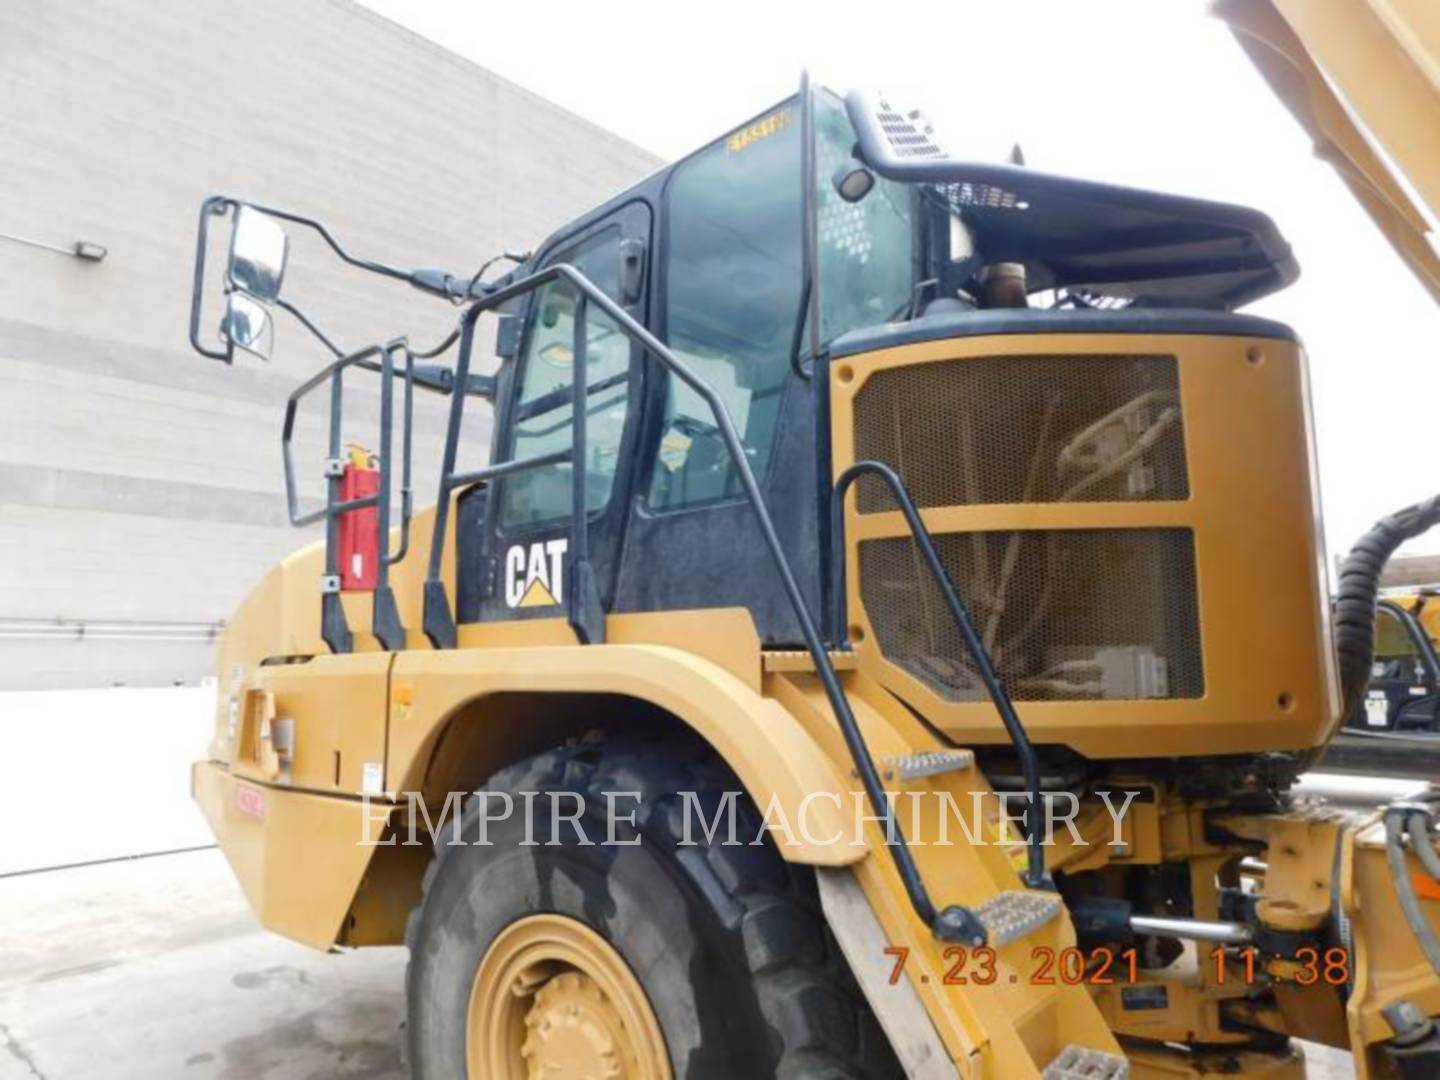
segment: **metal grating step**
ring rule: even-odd
[[[1057,917],[1061,907],[1061,898],[1051,893],[1027,891],[1005,891],[986,901],[975,909],[975,914],[986,929],[989,942],[992,946],[1000,946],[1024,937]]]
[[[903,781],[911,781],[969,769],[974,766],[974,751],[961,749],[918,752],[905,755],[897,755],[881,758],[877,763],[883,770],[893,772]]]
[[[1128,1061],[1120,1056],[1085,1047],[1068,1045],[1042,1072],[1042,1080],[1128,1080],[1130,1069]]]

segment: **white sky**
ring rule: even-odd
[[[1402,265],[1251,66],[1223,25],[1206,14],[1201,0],[953,0],[925,5],[861,4],[838,0],[822,5],[736,0],[714,5],[648,0],[497,4],[458,0],[361,0],[366,6],[667,159],[676,158],[794,91],[802,68],[834,89],[877,88],[928,113],[952,153],[999,160],[1017,140],[1036,168],[1254,205],[1275,217],[1300,259],[1303,277],[1292,289],[1246,309],[1296,327],[1310,353],[1326,530],[1331,554],[1341,553],[1377,517],[1440,490],[1432,406],[1440,401],[1440,311]],[[1440,553],[1440,531],[1406,550]]]

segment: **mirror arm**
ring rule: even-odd
[[[411,361],[408,377],[414,385],[449,394],[453,388],[454,380],[452,371],[438,365],[416,364]],[[355,362],[356,366],[365,370],[384,375],[384,367],[380,362],[369,360],[360,360]],[[404,371],[393,372],[395,377],[407,377]],[[398,347],[398,343],[392,343],[392,347]]]
[[[286,211],[254,203],[246,203],[252,208],[266,215],[311,229],[317,233],[327,245],[341,260],[349,265],[398,280],[410,280],[411,272],[374,261],[356,257],[344,249],[324,225],[320,221]],[[236,200],[227,199],[223,201],[235,204]]]
[[[471,373],[467,377],[466,394],[479,397],[493,401],[496,397],[498,381],[496,376],[475,374]]]
[[[410,284],[421,291],[457,302],[466,299],[469,289],[468,284],[448,272],[437,269],[419,269],[410,273],[407,278]]]
[[[447,366],[431,364],[414,364],[413,369],[413,377],[416,384],[446,393],[452,393],[455,388],[455,371]],[[494,398],[496,379],[492,376],[469,373],[466,382],[466,394],[488,398]]]
[[[413,369],[413,377],[417,385],[448,394],[454,391],[455,380],[453,369],[437,364],[414,364]]]
[[[509,283],[510,275],[505,275],[493,282],[483,282],[474,277],[466,280],[441,269],[417,269],[406,276],[411,285],[429,294],[448,299],[457,304],[470,300],[484,299],[501,287]],[[496,260],[492,259],[481,268],[479,274]],[[507,254],[496,258],[514,258],[515,256]]]
[[[452,393],[455,387],[455,374],[452,368],[433,364],[418,364],[411,362],[409,376],[415,385],[446,394]],[[467,394],[493,400],[497,380],[493,376],[470,374],[467,379]],[[354,366],[383,375],[383,367],[379,362],[368,360],[356,360]],[[396,377],[401,377],[405,372],[395,372]],[[418,354],[410,353],[411,358]]]
[[[211,219],[222,216],[237,204],[225,196],[211,196],[202,203],[199,215],[189,328],[189,338],[193,349],[203,356],[229,364],[233,362],[233,346],[226,342],[226,349],[220,350],[207,347],[200,339],[200,323],[204,289],[204,280],[208,233]]]
[[[352,255],[319,220],[257,203],[244,203],[227,196],[212,196],[202,204],[197,248],[194,301],[192,305],[192,344],[204,355],[229,361],[229,354],[205,349],[198,340],[199,302],[203,283],[204,255],[210,216],[220,216],[238,206],[245,205],[268,216],[310,229],[319,235],[332,252],[346,264],[386,277],[407,282],[420,290],[458,302],[485,298],[508,282],[509,274],[494,283],[479,282],[479,274],[495,262],[504,259],[520,263],[529,257],[529,252],[506,252],[488,261],[474,277],[466,279],[438,269],[408,270]],[[453,337],[448,339],[441,351],[453,343]],[[320,338],[329,344],[324,335],[315,331]]]
[[[274,304],[287,312],[303,325],[308,330],[338,359],[348,354],[341,349],[310,319],[292,303],[282,298],[275,298]]]
[[[530,252],[505,252],[484,264],[473,278],[458,277],[445,271],[434,269],[407,270],[371,260],[359,258],[349,253],[320,221],[290,212],[254,203],[246,203],[252,208],[272,217],[312,229],[342,261],[351,266],[394,279],[408,282],[423,291],[458,302],[485,298],[510,282],[509,273],[493,283],[478,281],[479,274],[495,262],[503,259],[522,264],[530,257]],[[225,197],[215,197],[207,202],[221,202],[231,206],[238,205],[236,200]]]
[[[233,345],[222,351],[205,347],[199,335],[206,255],[210,218],[223,216],[243,204],[268,216],[313,230],[345,264],[408,283],[427,292],[458,302],[486,298],[509,283],[509,273],[491,284],[478,279],[485,269],[502,258],[521,263],[530,253],[505,253],[487,262],[475,276],[467,280],[437,269],[406,270],[350,255],[320,221],[261,204],[243,203],[227,196],[211,196],[202,203],[199,219],[189,332],[193,349],[205,356],[228,363],[233,361]],[[454,391],[454,371],[440,365],[413,365],[414,382],[445,393]],[[295,318],[337,359],[348,355],[291,301],[278,297],[272,302]],[[493,399],[496,389],[495,376],[468,374],[465,394]],[[448,350],[460,336],[457,328],[430,350],[409,354],[416,359],[434,358]]]
[[[529,261],[533,254],[529,249],[521,251],[504,251],[483,262],[470,279],[466,289],[467,296],[472,299],[480,299],[512,280],[515,270],[510,271],[493,281],[486,283],[481,280],[486,271],[498,262],[507,261],[514,263],[517,268]]]

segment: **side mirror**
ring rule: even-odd
[[[221,325],[222,336],[233,345],[266,360],[270,358],[273,346],[273,326],[269,312],[266,307],[242,292],[231,292],[228,297],[227,311]]]
[[[234,287],[261,301],[274,301],[279,295],[288,253],[288,238],[283,228],[273,219],[252,207],[242,205],[237,208],[232,235],[228,271],[229,282]]]

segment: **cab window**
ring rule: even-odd
[[[848,203],[840,197],[831,181],[837,169],[851,158],[857,137],[841,100],[829,91],[820,90],[815,99],[816,161],[816,235],[820,341],[826,345],[848,331],[896,320],[909,308],[913,292],[916,232],[912,190],[905,185],[876,177],[873,189],[860,202]]]
[[[802,287],[801,125],[798,101],[792,100],[678,165],[667,188],[668,251],[666,269],[665,327],[668,347],[719,391],[739,432],[753,472],[763,476],[771,454]],[[698,504],[738,495],[741,487],[711,413],[701,398],[675,379],[669,378],[660,447],[649,491],[649,505],[662,510]]]
[[[530,312],[527,339],[521,359],[521,388],[515,407],[509,457],[515,459],[531,458],[568,448],[572,442],[573,349],[575,300],[567,283],[557,280],[538,290]],[[613,488],[628,402],[629,341],[612,319],[592,304],[586,307],[587,385],[586,505],[591,512],[605,508]],[[571,517],[573,472],[568,462],[514,475],[503,480],[500,519],[502,527],[513,528]],[[611,298],[618,294],[620,231],[612,227],[546,261],[572,263]]]

